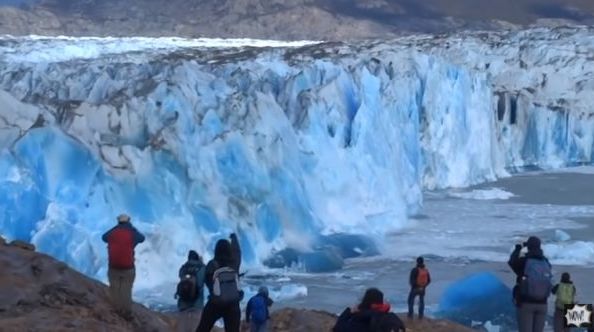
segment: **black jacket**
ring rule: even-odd
[[[389,312],[385,313],[372,310],[368,310],[352,313],[350,308],[346,308],[338,318],[332,332],[365,332],[388,331],[392,331],[405,332],[405,327],[403,322],[393,313]]]
[[[527,255],[520,257],[521,248],[515,248],[510,257],[508,264],[517,277],[517,284],[523,279],[526,262],[527,259],[533,259],[544,260],[551,266],[547,258],[546,258],[541,250],[528,251]],[[528,298],[522,296],[518,286],[516,285],[513,292],[514,297],[514,301],[516,304],[527,303],[545,304],[548,302],[546,300],[542,301],[535,300]]]

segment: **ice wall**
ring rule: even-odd
[[[411,37],[384,43],[369,42],[357,45],[323,44],[294,48],[210,48],[171,41],[166,48],[151,40],[4,39],[0,55],[0,230],[5,237],[32,240],[40,249],[66,261],[90,275],[104,277],[105,249],[99,238],[122,210],[131,214],[137,226],[147,234],[147,242],[138,248],[140,287],[152,287],[173,278],[168,272],[176,269],[190,247],[207,253],[217,239],[231,231],[239,232],[247,265],[261,263],[271,251],[291,247],[305,252],[319,245],[319,234],[361,233],[377,237],[405,226],[407,216],[420,208],[423,188],[461,187],[506,175],[509,168],[531,165],[550,167],[592,161],[594,121],[588,102],[594,85],[587,56],[578,49],[560,51],[541,45],[593,42],[589,30],[575,29],[547,40],[552,31],[537,30],[507,35],[468,35],[444,37]],[[47,57],[54,42],[61,51],[57,61]],[[535,44],[538,52],[521,48],[526,43]],[[543,84],[541,75],[557,74]]]

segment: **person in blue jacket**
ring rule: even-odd
[[[267,323],[270,317],[269,311],[269,307],[273,305],[273,300],[269,296],[269,292],[267,287],[263,286],[259,288],[258,293],[249,300],[246,307],[246,320],[250,325],[250,332],[267,332]]]

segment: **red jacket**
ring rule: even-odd
[[[134,249],[137,244],[142,243],[145,239],[145,237],[129,223],[120,223],[107,232],[102,236],[102,240],[108,244],[109,267],[116,269],[131,269],[135,267],[134,262]]]

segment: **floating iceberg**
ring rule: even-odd
[[[509,329],[515,325],[515,310],[512,301],[512,292],[507,286],[494,275],[487,272],[473,274],[457,281],[446,288],[440,300],[438,316],[445,317],[469,326],[474,321],[505,326]]]

